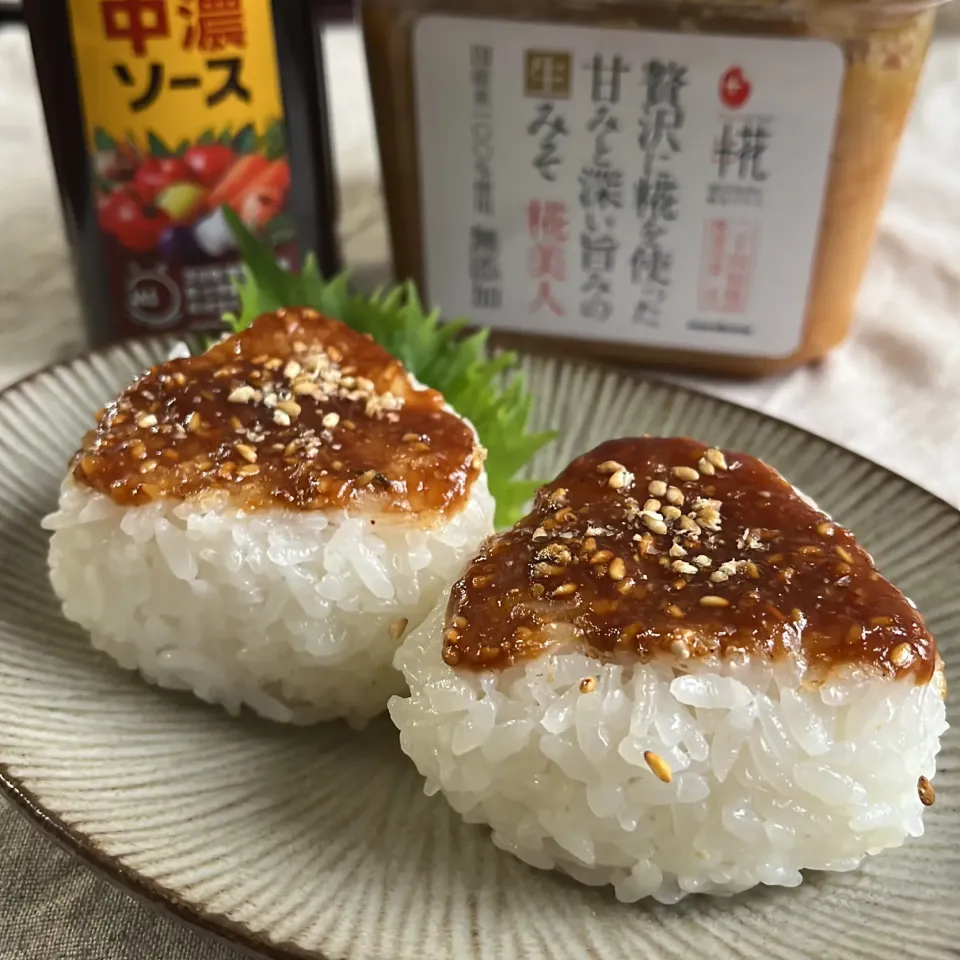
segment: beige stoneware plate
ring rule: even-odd
[[[160,902],[182,917],[266,957],[338,960],[579,960],[590,957],[641,960],[845,958],[957,958],[960,952],[960,711],[953,697],[935,785],[939,801],[927,812],[925,837],[870,860],[853,874],[810,874],[800,889],[760,889],[729,900],[691,898],[676,907],[620,904],[609,894],[528,868],[492,847],[484,829],[464,825],[439,796],[428,800],[387,719],[359,735],[338,724],[294,730],[247,718],[237,721],[184,695],[159,692],[95,654],[80,631],[62,619],[46,578],[46,537],[38,521],[53,505],[65,465],[96,410],[136,373],[163,358],[165,343],[158,340],[114,349],[43,372],[0,395],[0,785],[9,797],[67,846],[132,892]],[[949,677],[960,664],[960,513],[922,489],[839,447],[762,415],[679,389],[601,367],[557,360],[529,359],[524,362],[536,399],[536,426],[555,425],[562,437],[532,465],[537,476],[548,477],[575,455],[614,435],[681,433],[764,457],[860,536],[884,572],[918,603],[939,641]]]

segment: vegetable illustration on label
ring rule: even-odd
[[[238,305],[233,281],[240,271],[237,247],[218,210],[225,204],[286,263],[297,257],[292,217],[287,209],[291,179],[269,0],[231,0],[225,4],[201,0],[72,0],[70,14],[94,180],[93,187],[111,298],[131,327],[155,329],[219,325],[222,314]],[[162,276],[162,296],[156,283],[146,296],[143,277]]]

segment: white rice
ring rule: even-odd
[[[617,665],[572,652],[553,653],[500,672],[455,671],[441,660],[444,604],[440,604],[419,630],[408,635],[394,661],[407,678],[412,696],[390,700],[390,713],[400,732],[401,745],[425,778],[428,795],[441,791],[465,820],[492,826],[494,843],[537,868],[560,868],[587,885],[613,884],[617,898],[628,902],[649,896],[670,904],[693,892],[730,895],[759,884],[793,886],[802,882],[801,869],[851,871],[865,858],[923,833],[917,777],[933,778],[940,737],[947,727],[940,683],[918,686],[909,680],[892,682],[846,670],[820,686],[805,682],[797,663],[690,661],[682,667],[664,663]],[[672,782],[658,780],[643,758],[646,750],[660,755],[672,769]],[[578,684],[586,677],[596,677],[595,691],[581,694]]]
[[[390,695],[404,690],[404,680],[390,664],[398,644],[390,629],[405,617],[411,629],[420,623],[483,538],[492,531],[494,505],[483,474],[474,483],[466,506],[443,526],[431,529],[383,514],[360,517],[345,513],[272,509],[244,514],[218,495],[199,502],[165,500],[128,508],[68,477],[62,485],[58,510],[43,521],[52,534],[49,557],[51,579],[66,617],[88,629],[93,645],[160,686],[187,690],[236,714],[244,704],[271,720],[302,724],[341,716],[358,727],[383,710]]]

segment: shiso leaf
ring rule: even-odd
[[[247,328],[258,316],[285,307],[311,307],[371,337],[405,366],[419,381],[441,392],[451,407],[473,424],[488,455],[486,466],[490,489],[496,500],[496,521],[498,528],[516,523],[540,483],[515,478],[536,452],[554,439],[554,431],[531,433],[527,428],[532,401],[520,373],[510,373],[517,366],[516,354],[505,352],[491,358],[487,350],[487,330],[464,336],[465,318],[441,324],[439,312],[426,310],[412,281],[367,296],[351,291],[346,273],[330,279],[322,277],[312,254],[306,256],[299,275],[282,269],[269,249],[251,233],[231,209],[223,207],[224,215],[232,230],[243,260],[244,278],[236,283],[241,303],[239,313],[224,315],[235,333]]]

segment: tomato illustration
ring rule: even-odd
[[[98,219],[102,229],[115,236],[124,247],[136,252],[148,252],[154,248],[162,234],[170,224],[170,218],[165,212],[141,204],[136,196],[125,190],[117,190],[101,198],[98,202]]]
[[[152,203],[160,191],[171,184],[180,181],[192,179],[191,169],[183,159],[178,157],[154,157],[144,161],[137,170],[133,181],[134,187],[141,200],[145,203]]]
[[[184,154],[184,160],[191,172],[194,180],[209,189],[214,187],[234,164],[237,159],[237,154],[229,147],[217,144],[191,146]]]

